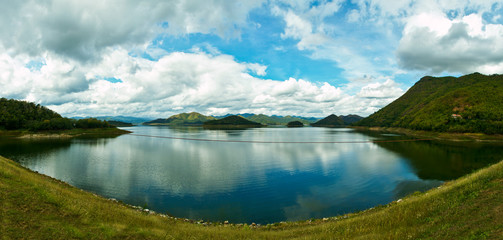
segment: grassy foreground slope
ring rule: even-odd
[[[2,239],[68,239],[72,238],[89,239],[277,239],[285,238],[302,239],[416,239],[420,238],[433,239],[503,239],[503,161],[455,181],[448,182],[440,188],[406,197],[401,201],[353,214],[319,220],[273,224],[256,228],[245,225],[214,225],[205,226],[174,219],[163,215],[145,213],[122,204],[99,197],[91,193],[85,192],[54,179],[30,171],[10,160],[0,157],[0,231]]]
[[[389,127],[440,132],[503,134],[503,75],[494,75],[488,76],[476,73],[458,77],[424,77],[399,98],[380,110],[355,124],[359,126],[374,127]]]

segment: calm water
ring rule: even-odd
[[[178,217],[219,221],[267,223],[288,220],[300,220],[325,217],[361,210],[398,199],[411,192],[422,191],[439,185],[443,181],[459,177],[503,158],[502,146],[442,143],[428,141],[406,142],[320,143],[269,143],[211,142],[124,135],[114,138],[58,140],[0,140],[0,155],[10,158],[31,169],[64,181],[74,186],[131,204],[141,206]],[[139,134],[171,137],[246,141],[287,142],[297,141],[311,142],[389,140],[408,139],[403,136],[372,133],[359,133],[349,129],[311,128],[266,128],[242,130],[205,130],[201,128],[135,127],[127,129]]]

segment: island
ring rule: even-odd
[[[221,119],[215,120],[211,120],[204,123],[203,122],[203,127],[206,128],[218,128],[220,129],[225,128],[223,129],[230,128],[253,128],[266,126],[259,123],[248,120],[240,116],[236,115],[232,115]]]
[[[334,114],[332,114],[316,122],[311,124],[311,126],[316,127],[342,127],[346,125],[343,120]]]
[[[143,123],[143,125],[162,126],[199,126],[204,124],[202,123],[212,120],[216,120],[216,118],[211,116],[206,116],[202,114],[196,112],[193,112],[189,113],[183,113],[171,116],[169,118],[165,119],[161,118],[151,121]]]
[[[302,122],[298,121],[292,121],[287,123],[287,127],[303,127],[304,125]]]

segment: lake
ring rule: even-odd
[[[53,139],[38,140],[0,139],[0,155],[12,159],[33,170],[64,181],[72,185],[108,198],[114,198],[129,204],[141,206],[176,217],[210,221],[228,221],[236,223],[265,223],[327,217],[362,210],[393,201],[416,191],[422,191],[439,186],[444,181],[454,179],[503,159],[503,148],[499,145],[426,141],[411,141],[410,137],[391,134],[368,133],[342,128],[260,128],[240,130],[207,130],[197,127],[174,128],[168,127],[139,126],[126,129],[135,133],[112,138],[101,138]]]

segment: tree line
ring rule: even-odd
[[[12,99],[0,98],[0,129],[11,130],[25,129],[33,131],[50,130],[66,130],[76,128],[88,129],[91,128],[113,128],[114,126],[110,125],[107,121],[103,121],[93,118],[75,120],[75,119],[64,118],[59,114],[43,106],[29,102],[16,100]]]

